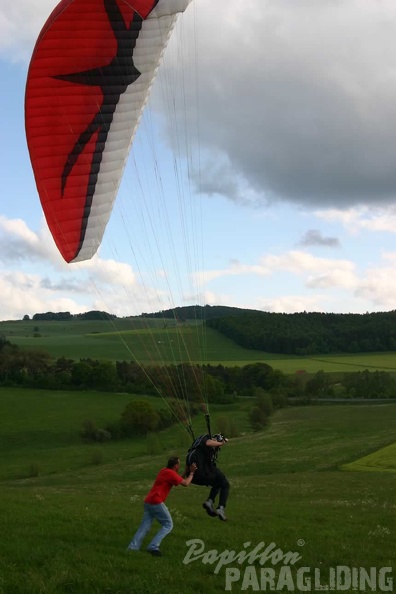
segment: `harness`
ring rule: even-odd
[[[212,439],[209,434],[204,434],[195,439],[188,451],[186,459],[186,465],[189,466],[193,463],[195,463],[199,470],[209,469],[214,465],[215,467],[219,451],[219,448],[206,446],[205,444],[208,439]]]
[[[197,438],[195,440],[189,449],[187,454],[186,461],[186,465],[190,466],[191,464],[195,463],[198,468],[208,464],[207,456],[205,454],[206,445],[205,444],[209,436],[205,435],[201,435]]]

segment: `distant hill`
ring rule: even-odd
[[[239,315],[256,311],[260,313],[258,310],[251,310],[233,307],[223,306],[213,306],[207,305],[203,306],[195,305],[194,306],[178,307],[173,309],[163,310],[152,313],[143,313],[138,316],[131,316],[131,318],[143,318],[170,319],[179,321],[194,320],[199,320],[203,321],[214,318]],[[94,310],[79,314],[72,314],[69,312],[56,312],[36,313],[32,316],[32,320],[37,321],[55,321],[98,320],[119,319],[116,315],[101,311]],[[29,316],[23,316],[25,321],[30,319]]]
[[[178,307],[153,313],[143,313],[138,317],[150,318],[175,319],[179,321],[194,320],[201,320],[203,321],[230,316],[238,316],[253,312],[262,313],[258,310],[252,310],[226,306],[213,306],[207,305],[203,306],[195,305],[194,306]]]
[[[202,322],[244,348],[271,353],[302,356],[337,353],[360,353],[396,351],[396,311],[359,314],[345,314],[305,312],[291,314],[266,312],[225,306],[195,305],[165,310],[122,318],[133,320],[153,319],[158,320],[171,320],[181,323],[192,321]],[[52,321],[85,320],[98,321],[122,319],[112,314],[101,311],[90,311],[85,313],[73,315],[68,312],[51,312],[35,314],[32,319],[36,321],[48,320]],[[23,320],[30,320],[27,315]]]

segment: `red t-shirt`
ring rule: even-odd
[[[151,489],[147,495],[144,501],[145,503],[154,504],[159,504],[164,502],[169,494],[170,491],[173,486],[178,486],[184,479],[175,471],[171,469],[167,468],[163,468],[158,474],[153,485]]]

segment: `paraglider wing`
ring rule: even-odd
[[[29,68],[25,100],[25,123],[28,146],[38,191],[47,222],[56,244],[66,262],[82,261],[92,257],[98,249],[113,206],[131,144],[154,79],[158,65],[178,13],[184,11],[191,0],[62,0],[51,14],[38,37]]]

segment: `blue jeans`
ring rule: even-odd
[[[173,527],[173,523],[172,518],[168,509],[164,503],[155,504],[144,503],[144,515],[140,526],[134,536],[128,547],[131,550],[139,550],[144,538],[150,530],[154,519],[156,519],[161,525],[161,527],[147,547],[147,551],[154,550],[158,550],[161,542],[166,535],[170,533]]]

